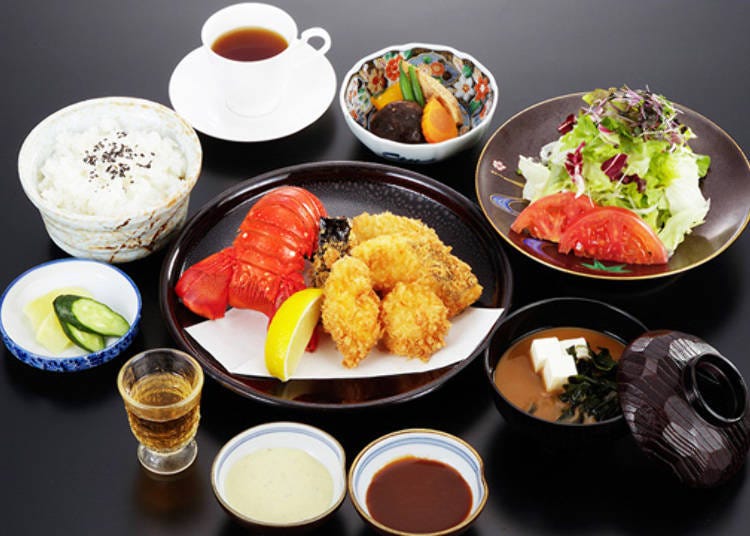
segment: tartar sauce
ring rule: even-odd
[[[250,453],[237,461],[229,468],[224,485],[225,496],[229,505],[242,514],[258,521],[270,523],[292,523],[312,518],[324,512],[330,507],[333,497],[333,479],[323,464],[302,450],[293,448],[267,448]]]

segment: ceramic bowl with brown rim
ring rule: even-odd
[[[118,263],[145,257],[165,245],[185,223],[190,194],[200,174],[202,159],[201,145],[195,131],[172,110],[158,103],[131,97],[106,97],[83,101],[63,108],[44,119],[27,136],[19,152],[18,165],[21,184],[28,198],[39,211],[51,240],[72,256]]]

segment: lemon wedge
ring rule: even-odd
[[[284,301],[273,317],[268,329],[265,346],[265,361],[267,369],[271,375],[283,381],[287,381],[295,371],[318,322],[321,314],[322,289],[314,288],[308,288],[297,292]]]

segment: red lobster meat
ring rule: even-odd
[[[211,319],[223,317],[228,306],[257,310],[272,318],[278,308],[292,294],[306,287],[303,275],[306,257],[310,258],[317,244],[320,218],[327,216],[325,208],[318,198],[305,189],[291,186],[282,186],[268,192],[251,208],[242,222],[232,245],[204,259],[187,269],[176,284],[175,291],[186,307],[196,314]]]

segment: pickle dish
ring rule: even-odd
[[[70,255],[115,263],[131,261],[148,255],[164,246],[182,226],[186,218],[190,194],[199,176],[202,160],[200,141],[193,129],[172,110],[155,102],[130,97],[105,97],[80,102],[61,109],[40,122],[27,136],[19,152],[18,165],[21,184],[26,195],[40,213],[48,233],[53,242]]]
[[[116,267],[102,262],[87,259],[67,258],[45,263],[30,269],[17,277],[5,290],[0,301],[0,333],[5,345],[11,353],[21,361],[35,368],[57,372],[73,372],[87,369],[101,365],[113,359],[129,347],[137,333],[141,314],[141,294],[132,279]],[[63,350],[53,352],[41,343],[27,314],[27,305],[39,297],[59,289],[73,287],[83,289],[95,299],[118,313],[130,325],[122,336],[104,337],[103,348],[93,351],[86,350],[72,343]]]
[[[482,512],[488,497],[488,488],[485,478],[482,458],[473,447],[461,439],[445,432],[428,429],[406,429],[382,436],[364,447],[352,463],[348,476],[348,489],[353,505],[366,524],[379,533],[401,536],[426,533],[443,536],[458,534],[466,530]]]
[[[353,134],[374,153],[386,159],[409,163],[428,163],[442,160],[476,144],[487,131],[498,104],[498,87],[490,71],[470,55],[447,46],[422,43],[409,43],[384,48],[357,61],[344,77],[339,96],[339,103],[346,122]],[[440,109],[430,104],[433,99],[445,104],[457,127],[456,131],[447,138],[435,134],[435,129],[424,129],[429,109]],[[426,140],[419,132],[406,134],[403,127],[404,122],[416,123],[426,136]],[[386,123],[385,131],[398,132],[391,139],[384,137],[383,132],[372,128],[375,123]],[[391,107],[401,107],[385,119],[381,116]],[[421,107],[423,112],[413,113]]]
[[[211,472],[211,482],[214,493],[220,505],[235,521],[254,532],[265,534],[285,534],[306,532],[326,522],[342,504],[346,494],[345,465],[345,451],[337,440],[322,430],[309,425],[293,422],[271,422],[248,429],[228,441],[215,457]]]

